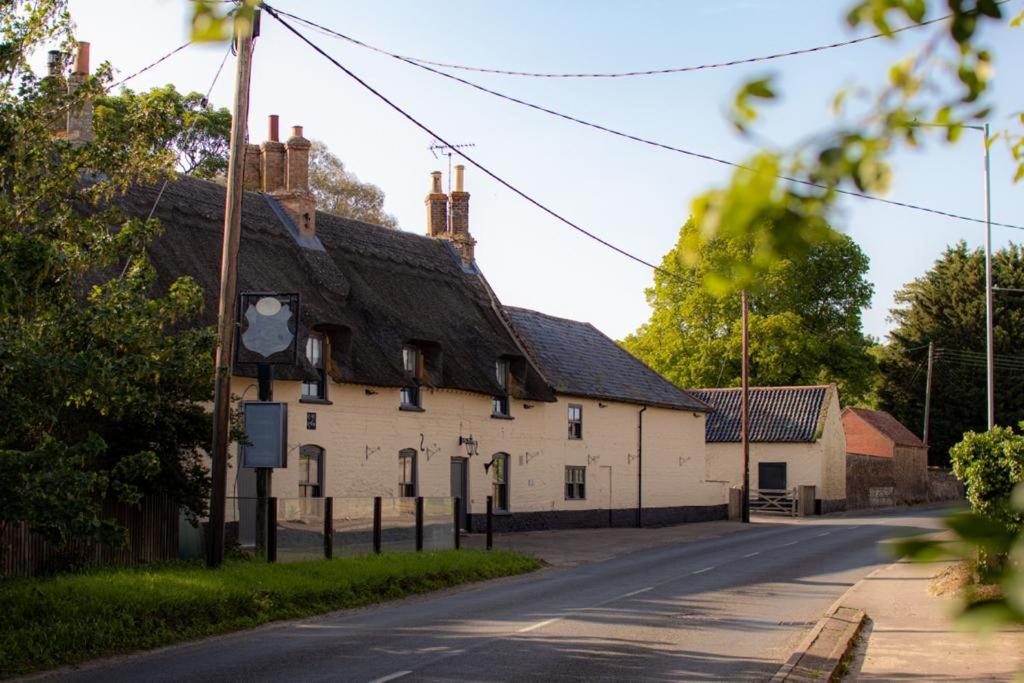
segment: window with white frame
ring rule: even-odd
[[[423,356],[421,350],[412,346],[403,347],[402,356],[403,368],[407,378],[409,385],[401,389],[401,406],[408,408],[421,408],[421,399],[420,384],[423,374]]]
[[[586,466],[566,466],[565,470],[566,480],[565,498],[568,500],[584,500],[586,497]]]
[[[496,378],[498,384],[502,392],[500,395],[493,397],[492,404],[492,414],[501,417],[506,417],[510,416],[509,384],[510,364],[508,360],[502,359],[498,359],[495,364]]]
[[[413,449],[403,449],[399,454],[399,497],[416,497],[417,493],[417,484],[416,467],[417,451]]]
[[[576,404],[568,404],[568,438],[575,440],[582,439],[583,435],[582,422],[582,405]]]
[[[315,445],[302,445],[299,452],[299,498],[316,498],[323,496],[324,449]]]
[[[317,373],[317,380],[303,380],[301,388],[301,397],[310,399],[326,399],[326,384],[325,338],[323,334],[318,332],[310,332],[307,340],[305,353],[308,361]]]

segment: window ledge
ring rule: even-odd
[[[585,502],[587,498],[570,498],[566,497],[564,501],[571,502]]]
[[[492,413],[490,417],[493,419],[508,420],[514,420],[515,418],[510,415],[494,414]]]
[[[400,411],[413,412],[425,412],[425,410],[421,407],[409,405],[400,405],[399,408]]]
[[[333,402],[327,399],[323,399],[311,397],[300,397],[299,403],[311,404],[328,405],[333,405]]]

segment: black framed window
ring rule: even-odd
[[[502,453],[494,455],[491,471],[493,479],[493,505],[495,510],[500,511],[509,511],[509,455]]]
[[[417,493],[417,470],[416,465],[417,451],[413,449],[403,449],[399,454],[399,497],[416,497]]]
[[[420,383],[423,375],[423,358],[422,353],[417,347],[405,346],[402,352],[403,369],[411,385],[401,388],[401,405],[404,407],[421,408],[421,403]]]
[[[307,380],[302,382],[301,396],[305,398],[326,399],[326,384],[325,338],[322,333],[310,332],[307,340],[305,353],[308,361],[316,371],[318,376],[317,380]]]
[[[582,439],[583,435],[582,422],[582,405],[576,404],[568,404],[568,439]]]
[[[323,495],[324,449],[315,445],[304,445],[300,448],[299,457],[299,497],[304,498],[320,497]]]
[[[498,384],[502,391],[500,395],[493,397],[492,404],[492,414],[496,416],[508,417],[510,415],[509,386],[510,364],[508,360],[500,359],[495,363],[496,379]]]
[[[584,500],[586,497],[586,466],[566,466],[565,470],[566,476],[566,485],[565,498],[568,500]]]

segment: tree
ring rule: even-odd
[[[231,113],[225,108],[212,108],[201,93],[193,92],[186,95],[178,92],[172,84],[139,94],[125,88],[120,94],[99,98],[94,106],[97,126],[114,125],[120,118],[145,116],[149,119],[160,118],[160,129],[168,132],[167,139],[155,140],[156,146],[150,153],[156,154],[165,151],[173,155],[177,169],[182,173],[204,178],[211,178],[225,173],[227,168]]]
[[[928,342],[933,342],[938,350],[933,376],[929,439],[931,464],[949,465],[949,450],[968,431],[984,431],[987,426],[987,389],[985,365],[985,273],[983,250],[971,250],[962,242],[948,248],[927,273],[906,285],[896,296],[897,307],[890,312],[895,326],[882,353],[879,399],[882,406],[906,425],[923,425],[927,353]],[[1019,368],[1020,340],[1024,338],[1024,296],[996,292],[993,320],[995,351],[997,355],[995,393],[997,422],[1006,425],[1024,420],[1024,370]],[[1019,246],[1012,245],[993,254],[993,280],[1002,287],[1024,288],[1024,254]]]
[[[846,401],[859,401],[872,392],[876,368],[870,349],[872,344],[861,332],[861,311],[870,303],[873,287],[865,280],[869,259],[850,238],[832,231],[828,239],[798,258],[777,260],[763,277],[751,299],[751,376],[753,384],[778,385],[837,382]],[[622,342],[627,349],[681,387],[736,386],[740,380],[740,297],[710,293],[700,285],[723,259],[748,259],[753,245],[740,239],[720,239],[704,243],[693,253],[689,249],[699,230],[691,219],[681,230],[677,244],[663,259],[653,287],[647,290],[647,300],[652,309],[650,320]]]
[[[102,95],[112,76],[107,64],[73,88],[63,76],[39,79],[27,68],[25,56],[42,46],[64,45],[63,73],[67,73],[73,37],[65,0],[18,0],[0,8],[1,69],[0,88],[0,406],[0,520],[23,520],[61,549],[74,540],[118,542],[124,531],[99,516],[100,503],[107,497],[132,502],[147,492],[172,494],[194,515],[203,514],[209,484],[199,451],[209,443],[211,421],[203,406],[212,396],[212,331],[196,324],[204,302],[197,284],[183,277],[160,292],[145,249],[159,230],[158,222],[126,216],[117,200],[132,185],[157,182],[173,172],[164,141],[173,139],[178,121],[143,107],[126,107],[115,116],[97,116],[94,139],[80,144],[54,135],[54,124]]]
[[[361,182],[355,175],[346,169],[342,161],[328,149],[323,142],[313,141],[310,156],[309,184],[319,209],[336,215],[392,228],[398,228],[396,219],[383,211],[384,193],[375,185]]]

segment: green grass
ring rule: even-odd
[[[272,621],[306,616],[400,598],[464,583],[534,571],[541,563],[533,558],[510,552],[461,550],[408,554],[395,554],[272,565],[255,561],[231,561],[218,570],[208,570],[199,563],[178,563],[137,568],[109,569],[37,579],[0,580],[0,678],[250,627]]]

